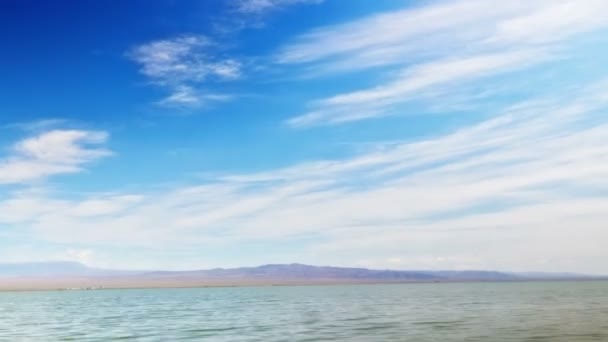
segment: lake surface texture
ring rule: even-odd
[[[52,292],[0,292],[0,341],[106,341],[110,340],[163,341],[187,340],[198,341],[499,341],[608,341],[608,282],[478,283],[275,287],[74,291]]]

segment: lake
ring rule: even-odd
[[[104,341],[115,339],[146,341],[202,340],[215,341],[515,341],[608,341],[608,282],[583,282],[475,283],[456,283],[377,285],[211,288],[28,292],[0,292],[0,341],[53,341],[57,340]]]

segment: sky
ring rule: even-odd
[[[281,0],[179,1],[7,0],[0,3],[0,262],[72,260],[103,268],[174,270],[300,262],[308,264],[400,269],[480,269],[608,274],[608,64],[608,1],[600,0],[487,1],[483,0]]]

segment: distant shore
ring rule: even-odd
[[[114,270],[94,268],[75,262],[48,262],[41,263],[0,264],[0,291],[81,290],[149,288],[190,288],[215,287],[278,286],[369,284],[402,284],[464,282],[494,282],[580,280],[604,280],[608,278],[574,273],[551,273],[535,272],[521,273],[478,270],[380,270],[362,268],[308,265],[295,263],[289,264],[269,264],[253,267],[221,268],[185,271],[144,271]]]
[[[303,286],[328,285],[389,284],[422,283],[430,283],[432,282],[412,281],[388,281],[366,280],[353,280],[347,279],[343,280],[329,279],[301,280],[253,279],[244,279],[235,281],[217,280],[209,280],[205,281],[195,280],[191,281],[185,280],[165,280],[161,279],[153,280],[148,279],[144,280],[138,279],[101,279],[89,278],[65,279],[61,280],[40,278],[22,278],[20,279],[0,279],[0,291],[4,292],[27,291],[58,291],[81,290],[130,289],[149,289],[172,288],[208,288],[233,287],[278,286]]]
[[[112,279],[77,278],[73,279],[18,278],[6,279],[0,279],[0,292],[58,291],[71,291],[133,289],[210,288],[235,287],[310,286],[353,285],[428,284],[463,283],[503,283],[526,282],[571,282],[608,281],[608,278],[556,279],[505,280],[472,280],[396,281],[363,280],[353,279],[315,279],[307,280],[303,279],[293,280],[263,279],[244,279],[235,281],[215,280],[201,281],[165,280]]]

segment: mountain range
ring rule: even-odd
[[[518,281],[604,279],[600,277],[568,273],[514,273],[491,271],[465,270],[459,271],[409,270],[376,270],[372,269],[324,266],[315,266],[300,264],[272,264],[253,267],[229,268],[220,268],[204,270],[180,271],[134,271],[93,268],[77,262],[45,262],[41,263],[22,263],[0,264],[0,289],[47,289],[105,287],[109,288],[156,287],[236,286],[247,285],[283,285],[316,284],[369,283],[440,282],[495,281]]]

